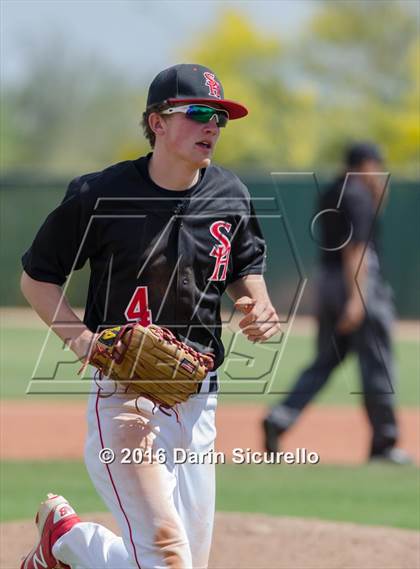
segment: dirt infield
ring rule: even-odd
[[[296,518],[277,518],[261,515],[217,513],[216,517],[215,532],[210,563],[210,569],[396,569],[419,569],[419,534],[413,531],[376,527],[361,526],[347,523],[334,523],[315,520],[304,520]],[[36,536],[35,525],[30,522],[14,522],[1,525],[2,542],[8,545],[0,552],[0,568],[5,569],[16,569],[22,552],[27,552],[33,545]],[[117,527],[111,516],[106,514],[87,514],[83,519],[100,523],[117,532]]]
[[[420,541],[418,532],[387,528],[377,528],[350,524],[288,518],[277,518],[259,515],[217,513],[210,568],[215,569],[266,569],[420,569]],[[22,460],[37,459],[82,459],[85,430],[86,403],[75,403],[3,401],[0,406],[1,428],[1,458]],[[319,453],[322,463],[360,464],[366,458],[368,435],[367,424],[361,409],[313,406],[284,440],[284,450],[293,450],[300,446]],[[260,422],[266,407],[260,406],[223,404],[219,407],[217,420],[218,434],[217,448],[229,456],[234,447],[250,448],[254,450],[262,450]],[[32,521],[4,523],[0,526],[2,547],[0,553],[0,569],[16,569],[20,555],[31,547],[35,538],[35,527]],[[420,465],[419,414],[417,409],[405,409],[399,412],[402,431],[401,444],[410,451]],[[116,526],[111,516],[104,514],[83,515],[86,520],[99,522],[116,531]]]
[[[85,423],[86,403],[69,403],[25,401],[4,401],[0,403],[1,438],[0,457],[4,459],[23,460],[72,459],[82,459],[86,427]],[[314,405],[305,412],[301,420],[284,438],[283,450],[294,450],[301,446],[318,453],[322,464],[360,464],[366,459],[369,436],[368,426],[362,410],[358,408],[319,406]],[[223,451],[228,459],[234,447],[249,448],[256,451],[262,450],[261,420],[267,409],[262,405],[232,405],[224,404],[219,406],[217,414],[217,450]],[[399,419],[401,427],[401,437],[400,444],[410,452],[420,465],[420,415],[418,410],[414,408],[399,409]]]

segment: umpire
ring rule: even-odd
[[[326,384],[333,371],[343,360],[349,351],[355,351],[359,359],[364,404],[372,432],[369,460],[379,459],[398,464],[406,464],[412,461],[406,452],[394,446],[399,436],[395,412],[394,388],[395,383],[391,333],[394,312],[392,300],[392,291],[382,278],[377,249],[377,222],[375,218],[383,192],[384,174],[378,175],[383,169],[383,159],[376,145],[369,143],[359,143],[350,147],[346,154],[346,172],[337,177],[321,196],[319,211],[313,222],[319,225],[321,244],[321,255],[317,287],[317,318],[318,324],[317,351],[314,361],[301,374],[285,399],[273,407],[263,423],[266,451],[273,452],[278,451],[278,438],[295,423],[305,407]]]

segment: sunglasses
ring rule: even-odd
[[[186,115],[186,117],[196,122],[203,123],[207,123],[215,117],[218,127],[225,127],[229,119],[229,116],[227,111],[202,105],[196,105],[192,104],[183,106],[171,107],[161,112],[164,115],[170,115],[176,113],[182,113]]]

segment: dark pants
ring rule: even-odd
[[[339,271],[322,271],[318,287],[318,323],[317,354],[311,365],[299,376],[290,393],[278,404],[272,410],[269,417],[276,425],[281,433],[288,429],[297,419],[300,413],[325,385],[334,369],[339,365],[350,351],[354,351],[358,356],[362,383],[361,388],[364,404],[372,430],[371,456],[395,445],[398,433],[394,409],[394,399],[395,377],[391,333],[394,312],[390,288],[383,283],[376,272],[368,276],[365,300],[367,312],[365,319],[359,329],[350,335],[340,335],[335,332],[336,325],[341,315],[346,298],[343,277]]]

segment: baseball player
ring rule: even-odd
[[[383,278],[379,264],[376,214],[383,192],[383,159],[378,147],[371,143],[356,143],[349,148],[345,158],[346,174],[339,175],[322,195],[319,206],[322,241],[322,250],[317,291],[317,316],[318,324],[317,353],[311,365],[301,373],[287,396],[272,408],[263,423],[266,451],[273,452],[278,451],[278,439],[295,423],[306,406],[326,384],[332,373],[350,351],[354,351],[358,356],[363,387],[363,400],[372,433],[369,455],[370,460],[382,460],[397,464],[406,464],[410,462],[410,458],[405,451],[396,447],[398,435],[394,393],[395,384],[394,359],[392,351],[392,328],[394,312],[391,289]]]
[[[218,385],[217,369],[225,358],[221,337],[220,300],[224,290],[245,314],[239,324],[250,341],[265,341],[279,330],[279,320],[268,295],[264,279],[266,246],[246,188],[233,173],[210,163],[221,129],[230,121],[247,116],[247,109],[241,104],[225,99],[221,82],[211,70],[200,65],[180,64],[160,72],[150,85],[142,126],[153,150],[148,156],[116,164],[102,171],[81,176],[71,182],[62,203],[47,217],[23,259],[22,291],[34,310],[84,362],[100,331],[126,322],[165,326],[180,340],[203,353],[212,354],[214,365],[195,394],[169,412],[146,397],[135,397],[119,384],[106,377],[93,382],[88,408],[88,433],[84,460],[94,485],[120,526],[121,538],[97,523],[82,523],[64,497],[50,494],[36,516],[40,539],[21,565],[22,569],[52,568],[60,565],[75,568],[206,568],[211,544],[215,500],[214,467],[210,458],[215,438],[215,415]],[[88,261],[90,265],[90,281],[83,323],[79,320],[63,294],[62,286],[73,270],[80,269]],[[178,462],[174,452],[177,448],[204,457],[203,463]],[[155,460],[133,461],[135,449],[151,454]],[[111,449],[116,457],[113,462],[100,461],[103,449]]]

